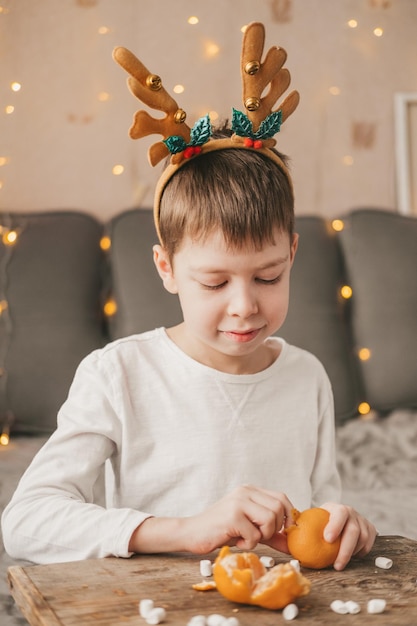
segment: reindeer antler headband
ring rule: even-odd
[[[202,153],[233,148],[242,148],[256,150],[276,162],[286,175],[291,185],[291,179],[286,167],[276,152],[270,149],[276,144],[274,136],[280,129],[281,125],[297,107],[299,100],[298,91],[293,91],[286,97],[277,110],[271,111],[278,99],[287,89],[290,83],[290,73],[283,66],[287,57],[285,50],[274,46],[267,53],[263,63],[261,60],[264,46],[265,30],[262,23],[252,23],[246,28],[243,39],[241,58],[241,71],[243,87],[243,102],[246,114],[233,109],[232,124],[233,135],[229,138],[213,139],[210,120],[208,115],[198,120],[192,129],[185,123],[186,113],[168,93],[163,87],[160,77],[152,73],[126,48],[118,47],[113,50],[113,59],[129,73],[128,84],[130,91],[145,104],[156,110],[165,112],[165,117],[161,119],[152,118],[146,111],[141,110],[136,113],[129,133],[133,140],[157,133],[163,135],[163,140],[151,145],[148,154],[150,164],[154,166],[171,153],[170,162],[162,174],[156,186],[154,202],[154,213],[155,225],[159,236],[159,219],[160,201],[166,184],[179,168],[190,159]],[[263,91],[269,85],[269,90],[263,95]]]

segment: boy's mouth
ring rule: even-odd
[[[245,343],[253,340],[259,333],[259,329],[252,329],[245,331],[223,331],[223,334],[228,338],[237,343]]]

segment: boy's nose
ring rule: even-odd
[[[250,289],[244,288],[238,288],[240,289],[235,289],[229,301],[228,308],[228,314],[232,316],[238,316],[242,318],[247,318],[257,313],[258,311],[258,304],[254,293]]]

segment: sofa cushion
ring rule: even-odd
[[[358,373],[351,349],[351,340],[348,322],[348,302],[340,297],[340,289],[345,281],[341,251],[336,234],[325,219],[311,216],[301,216],[296,219],[296,230],[299,234],[299,244],[291,274],[290,301],[287,319],[278,333],[291,343],[308,350],[318,357],[326,369],[332,384],[335,402],[336,419],[340,422],[357,414],[357,408],[360,401],[360,390]]]
[[[417,407],[417,219],[386,211],[362,209],[352,212],[345,221],[346,226],[340,236],[345,255],[348,274],[353,291],[352,304],[352,322],[356,350],[367,347],[370,351],[370,359],[359,361],[366,399],[373,408],[383,411],[404,407]]]
[[[120,214],[113,219],[109,226],[112,244],[110,252],[112,292],[117,304],[117,313],[110,320],[110,337],[115,338],[145,331],[162,326],[170,327],[181,322],[182,316],[177,296],[168,293],[163,286],[153,262],[152,246],[158,241],[153,222],[153,212],[147,209],[133,209]]]
[[[0,245],[0,265],[2,269],[0,277],[1,299],[8,304],[0,318],[1,334],[0,422],[13,415],[13,430],[23,433],[49,433],[55,428],[57,410],[65,399],[76,367],[83,356],[104,343],[101,313],[101,281],[102,253],[99,245],[102,228],[96,220],[84,214],[72,211],[2,215],[0,220],[3,227],[18,229],[18,238],[14,246]]]

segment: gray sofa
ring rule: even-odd
[[[344,228],[338,233],[323,217],[299,216],[295,226],[300,235],[300,244],[292,274],[290,311],[280,334],[288,340],[315,353],[325,365],[334,389],[339,457],[345,500],[372,519],[382,533],[407,535],[417,539],[417,402],[417,220],[388,211],[359,209],[343,216]],[[0,447],[1,503],[3,507],[32,456],[55,427],[57,409],[65,398],[76,367],[84,355],[117,337],[179,322],[182,317],[176,297],[165,292],[154,268],[152,258],[152,245],[156,240],[151,211],[136,208],[122,213],[106,224],[78,211],[0,214],[0,400],[0,427],[10,431],[10,445]],[[2,551],[0,599],[3,607],[4,624],[26,623],[17,616],[8,595],[4,572],[11,561]],[[110,300],[117,304],[116,314],[104,315],[104,304]],[[357,408],[367,402],[372,410],[361,418]],[[341,288],[348,284],[352,290],[352,298],[342,298]],[[111,239],[111,247],[104,251],[99,244],[105,235]],[[18,234],[15,243],[9,246],[10,230]]]

